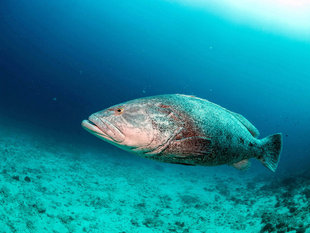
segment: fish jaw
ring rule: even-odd
[[[125,137],[117,128],[108,122],[93,115],[91,115],[88,120],[83,120],[81,124],[84,129],[101,139],[109,142],[120,143],[124,141]]]
[[[103,140],[111,140],[107,135],[103,133],[104,132],[100,130],[97,126],[93,124],[88,120],[83,120],[81,124],[81,125],[85,130],[99,138]]]

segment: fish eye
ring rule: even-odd
[[[123,113],[124,109],[122,108],[117,108],[115,111],[118,115]]]

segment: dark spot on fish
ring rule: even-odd
[[[207,156],[206,156],[205,160],[210,161],[214,161],[216,157],[214,153],[211,153]]]
[[[249,145],[251,147],[255,146],[254,145],[254,144],[250,142]]]
[[[232,138],[232,135],[228,134],[227,136],[226,134],[226,139],[229,140],[233,139]]]
[[[229,156],[233,159],[235,159],[239,157],[239,154],[235,153],[233,153]]]
[[[228,152],[228,148],[224,148],[223,153],[223,154],[227,154]]]
[[[196,157],[198,161],[203,161],[205,159],[205,155],[199,155]]]
[[[239,140],[241,144],[244,144],[244,139],[240,137]]]

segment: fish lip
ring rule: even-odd
[[[122,143],[120,142],[124,141],[125,137],[121,131],[115,126],[110,122],[107,120],[97,116],[94,114],[87,119],[89,120],[83,120],[82,125],[85,129],[91,133],[95,134],[95,136],[102,137],[106,139],[117,143]],[[112,135],[111,135],[103,130],[105,130],[112,133]]]
[[[95,134],[99,136],[107,137],[108,135],[105,134],[96,124],[89,120],[83,120],[81,124],[83,128],[91,133]]]
[[[114,142],[120,143],[124,141],[125,139],[125,138],[124,134],[120,131],[121,130],[109,121],[103,118],[98,118],[105,126],[106,127],[114,134],[114,137],[113,137],[108,134],[105,135],[109,136]],[[117,137],[118,139],[118,140],[116,139]]]

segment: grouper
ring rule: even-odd
[[[189,165],[213,166],[227,164],[242,170],[249,168],[249,159],[254,158],[258,160],[271,171],[276,171],[282,147],[282,134],[275,134],[259,140],[259,131],[243,116],[228,110],[207,100],[193,96],[180,94],[170,94],[141,98],[118,104],[93,114],[86,120],[82,120],[82,126],[88,131],[101,139],[127,151],[133,152],[143,157],[169,163]]]

